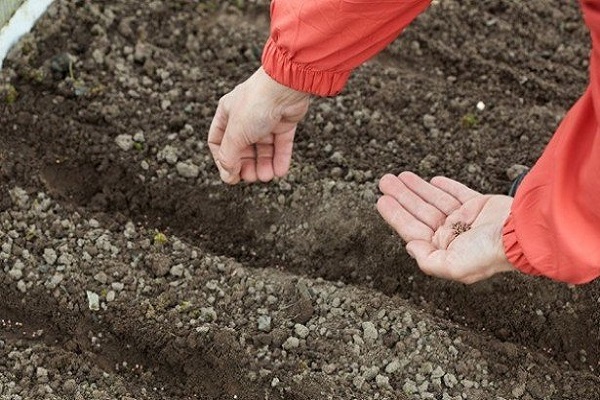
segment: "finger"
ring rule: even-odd
[[[212,121],[209,129],[208,142],[210,151],[221,176],[222,180],[228,183],[235,183],[235,177],[230,177],[224,167],[220,164],[219,155],[222,141],[224,136],[228,121],[228,114],[226,110],[225,101],[223,97],[220,101]]]
[[[244,158],[241,160],[240,177],[242,180],[249,183],[256,182],[258,178],[257,174],[256,161],[255,156],[250,158]]]
[[[377,201],[377,209],[387,223],[407,242],[418,239],[421,240],[431,240],[433,233],[432,229],[416,218],[406,210],[392,197],[388,195],[384,195]]]
[[[274,175],[278,177],[282,177],[287,174],[290,166],[296,127],[294,127],[286,133],[276,134],[274,138],[273,169]]]
[[[381,191],[385,194],[392,196],[403,208],[409,212],[418,220],[424,223],[434,231],[445,222],[446,215],[438,209],[420,197],[411,190],[397,177],[390,174],[388,174],[381,178],[379,185]]]
[[[260,181],[264,182],[268,182],[274,178],[273,158],[274,152],[274,145],[270,143],[260,143],[256,145],[256,166],[257,176]]]
[[[427,275],[440,276],[439,272],[443,264],[445,251],[437,249],[430,241],[424,240],[412,240],[407,243],[406,249],[410,256],[415,259],[420,269]]]
[[[431,179],[431,184],[440,189],[446,192],[454,197],[462,203],[464,203],[479,195],[479,193],[456,181],[445,177],[435,177]]]
[[[401,173],[398,177],[406,186],[421,198],[435,207],[446,215],[448,215],[461,206],[461,203],[453,196],[424,180],[417,175],[408,171],[406,171]]]

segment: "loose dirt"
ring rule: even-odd
[[[484,192],[506,193],[514,170],[534,163],[567,109],[585,89],[589,41],[576,2],[443,0],[436,3],[382,54],[356,71],[344,92],[336,98],[316,99],[297,136],[292,170],[287,177],[271,184],[222,186],[207,150],[206,135],[217,100],[256,69],[268,28],[268,7],[264,1],[204,2],[182,0],[142,2],[57,1],[28,37],[14,50],[0,75],[2,88],[0,108],[0,227],[2,267],[0,299],[0,394],[3,398],[88,399],[348,399],[600,399],[600,310],[600,283],[574,287],[516,274],[504,275],[469,287],[424,276],[374,209],[379,176],[408,169],[427,177],[444,174]]]

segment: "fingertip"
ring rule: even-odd
[[[398,181],[398,179],[395,175],[391,174],[388,173],[381,177],[378,184],[379,189],[382,193],[386,194],[390,191],[390,187],[394,186],[392,185],[397,185]]]
[[[402,171],[398,176],[399,179],[403,181],[412,180],[416,178],[419,178],[419,176],[414,173],[410,171]]]

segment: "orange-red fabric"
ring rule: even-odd
[[[508,259],[523,272],[572,283],[585,283],[600,275],[600,0],[580,0],[586,23],[590,29],[593,43],[590,67],[590,85],[584,95],[568,113],[541,157],[524,180],[517,193],[510,215],[503,228],[503,242]],[[333,95],[341,91],[353,69],[380,51],[400,33],[417,15],[428,7],[430,0],[273,0],[271,4],[271,35],[265,47],[262,60],[265,71],[278,82],[297,90],[323,96]]]
[[[263,51],[262,64],[265,71],[279,83],[297,90],[321,96],[335,95],[342,90],[352,70],[379,52],[398,36],[401,32],[415,17],[429,6],[430,0],[271,0],[271,33]]]
[[[582,0],[581,4],[586,22],[590,30],[593,46],[590,65],[590,84],[583,96],[567,114],[543,154],[521,184],[514,201],[510,216],[503,229],[505,251],[510,261],[520,270],[527,273],[546,276],[558,280],[573,283],[586,283],[600,276],[600,132],[599,128],[600,112],[600,0]]]

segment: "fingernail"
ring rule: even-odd
[[[215,160],[215,163],[218,169],[220,174],[220,178],[225,182],[227,182],[229,181],[231,177],[230,173],[223,168],[219,160]]]
[[[223,169],[221,169],[220,172],[220,176],[223,181],[227,183],[231,180],[231,176],[230,173]]]

